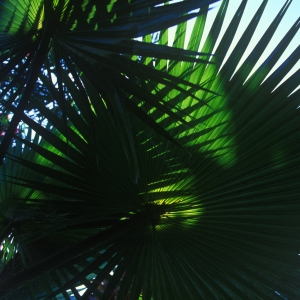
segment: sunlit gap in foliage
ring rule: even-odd
[[[108,273],[108,277],[105,279],[98,285],[97,290],[100,291],[101,294],[103,294],[106,288],[115,272],[118,267],[118,265],[117,265]],[[81,296],[86,292],[87,288],[86,286],[82,284],[83,285],[76,286],[76,290],[77,290],[80,296]],[[71,289],[66,290],[66,291],[70,297],[71,300],[73,299],[75,300],[76,299],[74,294],[73,294]],[[95,279],[96,278],[94,273],[93,273],[89,275],[87,279],[91,282],[93,282]],[[115,295],[117,295],[120,288],[118,284],[113,293]],[[107,264],[108,263],[104,263],[104,264],[100,266],[100,269],[104,268]],[[124,273],[120,279],[120,282],[122,282],[125,274]],[[57,299],[65,299],[59,297],[63,297],[63,295],[59,296],[58,294]]]
[[[13,258],[14,254],[18,252],[18,248],[17,245],[14,240],[13,232],[11,232],[4,240],[0,242],[0,254],[1,252],[0,261],[0,270],[4,270],[3,269],[8,262]]]
[[[286,34],[287,28],[289,29],[299,17],[298,2],[293,0],[287,11],[285,16],[279,25],[273,37],[260,58],[252,68],[251,72],[244,82],[246,82],[249,78],[261,65],[276,47],[278,43],[284,36]],[[248,47],[236,68],[232,76],[234,75],[249,55],[268,26],[270,25],[274,18],[282,7],[283,2],[274,0],[268,2],[265,8],[265,10]],[[253,1],[247,4],[237,32],[221,67],[222,67],[228,58],[232,50],[236,45],[242,34],[245,30],[262,1],[253,2]],[[265,78],[261,84],[272,74],[299,45],[300,33],[299,31],[294,37],[292,41],[272,69],[266,71]],[[228,24],[229,20],[231,20],[233,12],[237,9],[241,2],[241,0],[236,1],[230,1],[229,4],[228,11],[232,13],[227,13],[224,23],[224,29],[221,30],[221,36]],[[300,62],[299,60],[274,89],[276,89],[293,74],[300,68]],[[291,94],[295,92],[300,86],[299,85]],[[267,14],[267,12],[272,12],[272,16]]]
[[[270,53],[272,52],[286,32],[286,28],[290,28],[299,16],[297,15],[298,10],[297,1],[293,1],[288,9],[285,17],[277,28],[276,32],[268,46],[261,57],[252,68],[251,72],[245,81],[256,71]],[[265,11],[272,11],[272,18],[269,14],[264,13],[255,32],[250,44],[240,61],[232,75],[233,76],[243,63],[251,52],[259,39],[271,22],[276,14],[282,7],[282,2],[274,0],[268,2]],[[221,69],[227,60],[240,38],[245,29],[248,25],[257,9],[261,3],[259,0],[255,2],[248,2],[237,32],[220,68]],[[214,19],[215,19],[219,7],[221,3],[220,2],[209,6],[210,11],[209,11],[199,49],[200,52],[204,43],[207,39]],[[230,0],[228,9],[221,32],[212,52],[214,53],[218,46],[222,37],[230,22],[237,8],[239,7],[241,0],[231,1]],[[299,44],[300,32],[298,32],[279,60],[277,62],[272,69],[267,71],[265,78],[262,83],[277,69]],[[195,22],[195,18],[188,20],[186,36],[184,47],[186,49]],[[299,60],[295,65],[274,89],[276,89],[300,68],[300,62]],[[169,38],[168,41],[168,45],[172,47],[177,26],[174,26],[168,29]],[[299,85],[291,94],[300,88],[300,85]]]

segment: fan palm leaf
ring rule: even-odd
[[[0,3],[0,35],[1,39],[0,56],[1,66],[0,77],[2,82],[1,97],[9,103],[15,104],[18,108],[15,112],[1,144],[0,157],[3,160],[23,112],[33,107],[30,98],[39,91],[39,82],[53,86],[48,91],[48,100],[42,102],[50,103],[53,98],[58,104],[65,120],[64,96],[64,88],[66,84],[63,80],[63,69],[68,69],[69,77],[73,78],[81,95],[82,105],[89,106],[88,96],[78,77],[79,73],[83,72],[88,80],[96,87],[110,108],[110,101],[118,101],[109,95],[112,88],[116,86],[121,90],[132,93],[178,119],[171,109],[150,93],[142,92],[135,80],[137,76],[146,80],[154,79],[163,84],[181,90],[180,85],[189,83],[179,78],[142,66],[128,57],[133,54],[165,59],[169,58],[177,60],[202,61],[197,51],[187,51],[170,47],[137,41],[135,38],[166,28],[196,16],[198,13],[188,14],[189,11],[214,2],[216,0],[200,1],[189,1],[160,6],[164,2],[158,1],[134,1],[130,3],[123,1],[84,1],[80,2],[71,0],[61,1],[20,1],[8,0]],[[57,83],[53,84],[52,77],[53,73],[57,78]],[[163,129],[157,126],[155,128],[167,136]],[[58,85],[55,93],[54,84]],[[1,104],[6,108],[6,101]],[[208,61],[205,55],[203,61]]]
[[[28,156],[11,152],[8,161],[41,176],[41,180],[13,173],[13,179],[20,187],[52,195],[52,198],[34,200],[39,204],[38,211],[51,203],[64,219],[61,227],[36,237],[42,241],[47,238],[55,253],[50,257],[46,251],[33,264],[0,282],[4,294],[10,295],[16,286],[23,292],[27,283],[47,286],[38,291],[43,298],[68,297],[68,291],[79,299],[87,299],[92,292],[102,299],[109,299],[113,293],[120,299],[184,299],[274,299],[278,297],[299,298],[299,200],[299,88],[299,70],[277,86],[299,59],[300,47],[296,48],[274,73],[266,77],[299,29],[299,18],[257,70],[251,73],[292,1],[287,1],[246,60],[236,69],[264,11],[267,1],[263,2],[227,59],[227,54],[244,12],[247,1],[242,1],[211,58],[213,64],[196,64],[192,62],[156,59],[133,55],[132,59],[193,84],[182,87],[188,94],[153,80],[140,80],[142,90],[161,98],[186,122],[177,121],[164,111],[137,96],[143,91],[134,93],[113,87],[109,96],[121,101],[111,102],[114,114],[107,113],[111,109],[89,76],[76,73],[89,97],[89,107],[83,105],[71,84],[67,85],[70,101],[65,102],[66,127],[53,110],[46,108],[38,99],[32,99],[34,105],[49,122],[46,129],[24,114],[22,120],[36,132],[35,142],[17,137],[17,143],[23,143]],[[223,1],[201,52],[212,52],[216,45],[230,1]],[[207,15],[203,14],[197,17],[188,45],[189,51],[198,51]],[[177,27],[173,46],[183,47],[187,23]],[[164,136],[142,119],[146,115],[169,135]],[[168,30],[160,32],[157,44],[164,46],[168,41]],[[75,287],[82,283],[88,290],[80,298]],[[125,114],[119,103],[123,103],[132,114]],[[84,230],[85,237],[78,235],[77,229]],[[143,41],[150,41],[153,37],[145,35]],[[60,76],[67,76],[62,68]],[[11,111],[17,109],[6,104]],[[178,142],[172,142],[168,136]]]

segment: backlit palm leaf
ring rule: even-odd
[[[129,3],[123,0],[113,1],[76,1],[72,0],[54,1],[47,0],[23,1],[7,0],[0,3],[0,60],[1,68],[0,72],[1,88],[0,92],[3,108],[9,103],[14,103],[18,107],[2,141],[0,149],[0,160],[3,160],[17,126],[20,121],[23,112],[33,107],[30,97],[39,93],[39,84],[48,85],[48,100],[41,99],[46,104],[55,100],[60,107],[65,122],[65,115],[64,101],[66,96],[64,90],[68,83],[64,81],[71,77],[76,85],[76,92],[81,98],[81,105],[89,107],[88,94],[78,77],[82,72],[88,81],[95,86],[110,109],[112,109],[112,102],[119,101],[110,94],[116,88],[127,94],[132,94],[169,114],[174,118],[180,120],[163,101],[150,93],[142,92],[136,77],[146,81],[154,79],[164,85],[182,90],[181,85],[190,83],[165,73],[156,71],[151,66],[147,68],[129,58],[132,54],[165,59],[195,61],[202,62],[197,51],[187,51],[138,41],[133,39],[177,24],[199,14],[188,14],[188,12],[201,6],[216,2],[216,0],[188,1],[160,6],[164,2],[158,1],[133,1]],[[156,125],[155,129],[163,134],[171,140],[175,142],[163,129]],[[57,79],[57,83],[53,83],[53,73]],[[68,70],[66,78],[62,72]],[[208,61],[205,55],[203,61]]]
[[[250,74],[288,7],[283,8],[249,56],[234,74],[236,68],[250,40],[266,4],[264,1],[225,64],[220,68],[231,44],[246,3],[243,1],[222,38],[212,59],[214,64],[207,65],[133,57],[160,70],[206,88],[214,93],[196,89],[191,85],[182,87],[194,94],[200,101],[171,87],[148,80],[140,83],[144,91],[148,91],[162,99],[190,125],[178,122],[132,92],[129,103],[122,90],[114,89],[112,94],[132,112],[139,108],[138,113],[126,114],[112,101],[114,115],[106,113],[110,109],[88,77],[78,74],[90,98],[90,110],[74,99],[78,107],[68,100],[65,104],[68,129],[52,110],[44,108],[43,104],[33,99],[34,105],[49,122],[47,130],[24,115],[23,120],[43,139],[39,142],[22,139],[29,156],[10,155],[10,159],[32,172],[41,174],[41,182],[17,173],[13,179],[25,188],[52,194],[52,199],[36,200],[41,211],[50,202],[64,218],[63,225],[56,231],[50,231],[36,238],[42,240],[49,236],[49,244],[56,253],[49,257],[45,251],[43,260],[0,283],[2,288],[12,293],[17,285],[23,293],[22,283],[47,285],[40,297],[49,298],[59,295],[68,299],[66,291],[70,289],[79,300],[75,287],[83,283],[88,289],[80,299],[87,299],[93,291],[100,299],[109,299],[113,293],[118,293],[118,299],[140,299],[172,299],[254,299],[299,298],[299,205],[299,89],[293,93],[299,83],[299,70],[276,89],[275,88],[300,58],[299,46],[276,71],[264,81],[267,75],[299,28],[299,19],[258,70]],[[203,48],[204,52],[212,52],[218,37],[229,1],[223,1]],[[206,16],[202,15],[197,18],[188,48],[198,52]],[[183,149],[157,133],[142,120],[146,114],[185,148]],[[186,24],[177,27],[174,44],[182,48]],[[167,32],[160,32],[158,44],[167,44]],[[69,84],[70,98],[78,97]],[[84,230],[86,239],[79,235],[77,229]],[[41,273],[48,277],[37,278]],[[150,37],[145,35],[144,40],[149,41]],[[114,269],[113,277],[108,274]]]

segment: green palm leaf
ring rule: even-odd
[[[1,40],[0,53],[0,60],[1,64],[0,77],[4,84],[0,92],[1,98],[8,102],[1,102],[5,110],[7,103],[14,104],[18,107],[2,141],[0,151],[0,160],[3,160],[17,126],[21,119],[22,113],[30,108],[35,108],[31,101],[32,95],[39,93],[39,84],[42,77],[49,85],[53,85],[52,74],[56,74],[58,87],[56,93],[53,86],[48,88],[48,99],[45,103],[56,100],[61,109],[65,125],[66,118],[64,104],[65,96],[64,89],[67,85],[62,73],[67,71],[68,77],[77,78],[82,72],[88,81],[95,86],[108,106],[112,109],[112,102],[120,101],[110,93],[116,89],[134,95],[180,120],[170,109],[151,93],[142,92],[136,80],[137,75],[144,80],[151,80],[155,77],[156,81],[168,86],[181,90],[180,85],[189,83],[179,78],[154,70],[151,66],[144,68],[138,63],[131,60],[130,55],[135,55],[165,59],[207,62],[207,54],[203,60],[199,58],[202,54],[196,51],[188,51],[150,43],[141,42],[133,39],[185,21],[199,14],[197,13],[188,14],[188,12],[201,6],[216,2],[216,0],[190,1],[160,6],[164,2],[158,1],[134,1],[130,3],[123,1],[84,1],[80,2],[71,0],[59,1],[21,1],[7,0],[0,3],[0,36]],[[87,91],[77,79],[77,87],[76,92],[82,99],[80,104],[89,107],[88,95],[82,96]],[[147,119],[148,124],[171,140],[175,142],[163,129]],[[139,108],[132,112],[139,114]]]
[[[37,99],[32,98],[33,105],[49,121],[46,129],[25,115],[21,117],[36,133],[35,139],[16,137],[19,150],[24,143],[25,153],[11,151],[7,163],[22,166],[23,173],[14,173],[10,175],[19,189],[39,191],[31,201],[37,212],[45,212],[45,207],[54,207],[62,220],[59,227],[41,234],[31,231],[38,241],[47,241],[53,252],[52,257],[45,250],[28,266],[20,264],[21,270],[0,282],[1,289],[8,297],[14,295],[13,289],[19,287],[15,294],[28,291],[25,284],[44,286],[32,297],[49,299],[60,296],[68,299],[69,289],[79,299],[75,287],[82,284],[88,289],[80,299],[87,299],[92,292],[102,299],[109,299],[114,292],[121,299],[198,299],[254,299],[299,298],[299,200],[299,89],[292,93],[299,86],[299,70],[278,87],[280,82],[300,58],[299,46],[266,80],[266,77],[299,29],[299,20],[293,25],[284,38],[256,71],[250,74],[289,7],[288,1],[248,57],[234,73],[249,43],[266,5],[264,1],[226,61],[226,57],[245,8],[247,1],[243,1],[230,23],[212,57],[213,64],[195,64],[189,61],[133,56],[130,60],[153,66],[166,74],[164,78],[178,77],[178,83],[185,93],[168,85],[151,78],[140,77],[136,90],[113,88],[107,99],[86,73],[73,72],[76,85],[66,84],[70,101],[64,101],[64,121]],[[226,14],[229,1],[223,1],[201,52],[213,52]],[[196,20],[188,46],[189,51],[198,51],[207,15],[202,13]],[[182,118],[177,121],[170,112],[152,104],[150,95],[148,101],[139,96],[142,90],[162,100],[165,106]],[[183,23],[177,27],[173,46],[183,47],[187,25]],[[139,113],[124,113],[123,107],[117,101],[106,101],[113,96],[131,110],[138,108]],[[159,34],[158,45],[167,45],[167,30]],[[62,82],[68,82],[66,70],[61,68]],[[169,135],[159,134],[149,119]],[[26,174],[40,174],[39,180]],[[153,40],[149,35],[142,38],[146,42]],[[8,110],[17,110],[7,103]],[[43,199],[38,193],[47,194]],[[85,68],[83,64],[74,68]],[[59,87],[53,93],[59,94]],[[52,223],[45,221],[45,227]]]

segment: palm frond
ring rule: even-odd
[[[148,77],[135,75],[136,85],[131,76],[115,76],[117,83],[104,91],[93,82],[92,74],[84,70],[95,57],[86,58],[84,52],[86,47],[74,46],[73,54],[78,58],[73,66],[66,53],[63,59],[69,67],[60,71],[70,101],[64,101],[65,122],[58,117],[56,112],[33,97],[31,102],[48,121],[46,129],[23,113],[22,118],[36,134],[32,142],[29,137],[16,137],[16,147],[12,147],[7,162],[20,167],[23,173],[4,174],[21,191],[35,191],[35,196],[30,198],[30,203],[40,214],[51,205],[61,219],[59,226],[50,228],[51,219],[44,222],[47,229],[41,236],[30,227],[29,232],[39,241],[46,241],[53,252],[51,256],[44,248],[36,260],[28,266],[21,264],[17,274],[9,273],[10,277],[0,282],[0,289],[8,297],[18,292],[31,293],[26,284],[43,286],[32,296],[49,299],[60,296],[68,299],[70,292],[79,299],[87,299],[93,292],[100,300],[116,296],[120,299],[253,299],[299,298],[299,198],[299,126],[299,89],[295,91],[299,83],[299,71],[277,86],[300,58],[299,46],[268,78],[267,76],[299,29],[299,20],[292,26],[283,39],[256,71],[252,71],[292,1],[287,2],[244,62],[236,69],[249,44],[266,6],[265,0],[225,61],[242,17],[247,1],[242,2],[222,37],[220,43],[216,45],[227,11],[229,1],[223,1],[202,49],[199,49],[207,17],[208,6],[197,18],[187,48],[194,53],[211,52],[216,48],[210,63],[198,63],[159,56],[152,57],[128,53],[128,59],[143,72],[145,66],[151,66]],[[183,23],[177,26],[174,42],[175,47],[183,48],[187,24]],[[186,92],[155,78],[156,71],[162,71],[164,80],[178,77],[175,82]],[[168,41],[167,29],[159,33],[158,46],[165,46]],[[75,289],[79,285],[84,285],[87,289],[81,298]],[[53,89],[57,100],[61,89],[59,85]],[[153,37],[146,35],[142,41],[151,42]],[[15,107],[7,102],[7,108],[14,112]],[[48,80],[43,76],[42,81],[50,89]],[[74,75],[72,83],[68,77],[68,71]],[[154,97],[161,101],[154,106]],[[163,130],[158,135],[156,125]],[[40,174],[38,180],[30,174]],[[32,256],[33,247],[26,251]],[[88,47],[93,45],[92,38]]]
[[[0,3],[0,36],[1,40],[0,55],[1,68],[0,77],[4,83],[0,93],[2,98],[18,106],[2,141],[0,149],[0,161],[4,158],[16,128],[21,119],[22,113],[28,109],[28,104],[32,107],[31,96],[37,92],[37,85],[41,77],[48,78],[48,84],[53,85],[50,68],[54,68],[57,79],[58,91],[51,95],[54,87],[47,89],[51,96],[59,105],[65,119],[64,100],[65,94],[63,90],[67,84],[63,81],[62,70],[68,70],[69,77],[76,78],[82,71],[85,76],[97,89],[103,99],[111,106],[110,102],[120,101],[110,93],[116,89],[132,94],[145,101],[150,101],[151,105],[165,111],[174,116],[172,110],[162,105],[160,100],[150,93],[141,92],[135,78],[144,73],[143,79],[150,81],[153,77],[164,85],[179,89],[173,82],[188,85],[187,81],[157,71],[151,66],[141,69],[141,65],[127,57],[133,54],[140,56],[156,57],[160,59],[184,60],[194,62],[206,62],[208,55],[204,55],[198,52],[138,41],[134,39],[177,24],[198,15],[198,13],[187,14],[192,10],[217,1],[211,0],[196,1],[192,0],[166,5],[160,1],[134,1],[130,3],[123,1],[96,1],[92,0],[80,2],[71,0],[59,1],[20,1],[8,0]],[[155,129],[174,142],[171,137],[156,124],[148,122]],[[131,112],[139,114],[138,108]],[[1,102],[5,109],[7,103]]]

